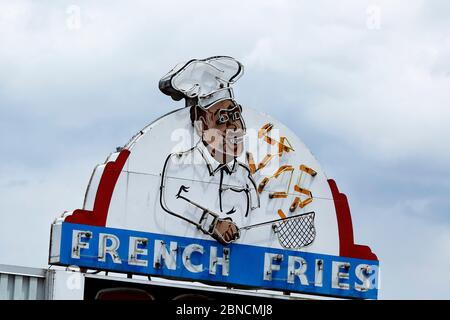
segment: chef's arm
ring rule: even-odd
[[[164,165],[161,179],[160,190],[160,204],[163,210],[170,214],[187,222],[194,225],[204,233],[211,234],[212,230],[219,216],[218,214],[213,212],[188,198],[186,194],[190,188],[181,184],[177,194],[174,196],[170,195],[170,202],[181,201],[188,204],[193,207],[188,214],[184,213],[180,214],[170,209],[166,202],[166,191],[167,169],[172,157],[176,155],[172,154],[167,157]],[[197,220],[194,213],[198,209],[200,209],[202,213]]]
[[[189,189],[190,188],[183,185],[181,185],[179,190],[176,196],[177,199],[181,199],[185,201],[192,206],[201,210],[202,214],[198,223],[196,226],[206,233],[211,234],[213,229],[216,222],[220,215],[206,208],[185,196]]]
[[[167,166],[173,154],[168,156],[164,165],[161,179],[160,192],[160,204],[163,210],[172,215],[194,225],[205,234],[207,234],[221,243],[225,245],[237,240],[240,236],[239,228],[236,225],[231,218],[220,219],[218,214],[204,207],[187,197],[186,194],[190,189],[182,184],[174,198],[173,195],[170,200],[174,202],[177,201],[182,201],[189,204],[193,210],[188,210],[190,215],[192,216],[194,211],[198,211],[199,208],[202,213],[198,222],[196,222],[188,217],[184,214],[179,214],[171,210],[167,205],[165,199],[166,194]]]
[[[182,185],[179,190],[176,196],[176,199],[180,199],[186,202],[190,205],[194,207],[202,210],[202,214],[198,223],[191,220],[168,209],[163,200],[161,200],[161,205],[165,211],[194,225],[204,233],[212,237],[221,243],[226,245],[240,238],[240,233],[239,229],[233,221],[229,218],[221,219],[217,213],[211,211],[188,198],[182,194],[188,192],[188,187]],[[164,186],[161,187],[161,199],[163,199]]]

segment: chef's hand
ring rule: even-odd
[[[212,237],[218,241],[222,244],[228,244],[239,239],[240,233],[239,229],[235,223],[229,218],[224,218],[226,219],[218,219],[218,220],[213,230]]]

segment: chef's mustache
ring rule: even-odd
[[[203,131],[203,136],[207,138],[212,142],[217,141],[222,141],[223,138],[228,139],[238,138],[242,138],[246,135],[246,131],[243,129],[229,129],[225,130],[225,132],[216,128],[212,128]]]

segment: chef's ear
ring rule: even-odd
[[[197,106],[192,106],[190,110],[190,116],[192,124],[196,130],[199,135],[201,135],[203,131],[204,128],[207,127],[205,116],[206,116],[205,112],[200,108]]]

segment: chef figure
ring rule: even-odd
[[[192,148],[183,152],[169,154],[164,164],[161,178],[160,199],[162,208],[168,213],[179,218],[185,223],[191,224],[202,232],[209,235],[224,245],[239,239],[239,226],[243,224],[253,209],[259,208],[259,196],[256,190],[256,184],[247,165],[236,160],[243,152],[246,129],[241,106],[234,99],[233,91],[231,86],[243,73],[243,65],[231,57],[217,56],[201,60],[192,60],[176,67],[160,80],[159,87],[163,93],[169,95],[175,100],[185,99],[186,107],[190,108],[190,119],[196,135],[200,138]]]

